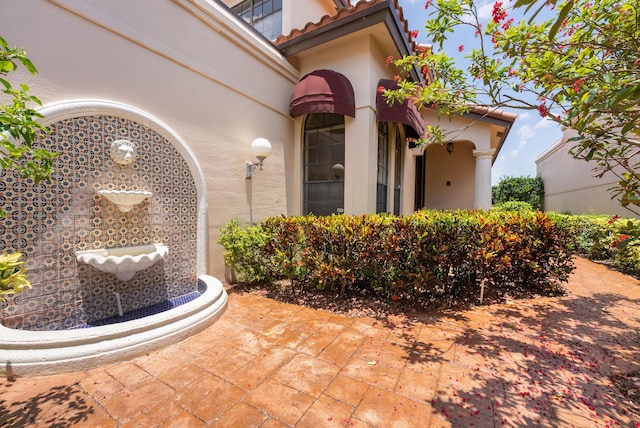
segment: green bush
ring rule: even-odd
[[[493,206],[491,210],[502,211],[533,211],[533,207],[528,202],[511,200],[511,201],[504,202]]]
[[[572,240],[570,244],[575,252],[593,260],[606,261],[615,267],[632,274],[640,275],[640,242],[636,239],[630,239],[623,245],[619,245],[627,235],[635,235],[634,231],[640,227],[640,221],[632,219],[619,219],[616,215],[612,218],[607,216],[583,215],[572,215],[549,213],[550,217],[571,236]]]
[[[492,187],[492,204],[499,205],[511,201],[520,201],[528,203],[536,210],[542,210],[542,206],[544,198],[544,187],[541,175],[534,178],[530,177],[504,177],[497,185]]]
[[[221,235],[218,241],[225,249],[224,254],[225,263],[230,267],[234,269],[240,281],[245,282],[253,282],[271,280],[263,255],[264,249],[269,239],[260,225],[254,226],[240,226],[237,220],[233,219],[221,231]]]
[[[383,297],[398,296],[414,299],[439,297],[454,298],[464,291],[474,291],[484,284],[503,294],[513,290],[525,288],[543,292],[554,291],[558,282],[566,281],[573,267],[566,232],[543,213],[504,211],[423,211],[400,217],[383,214],[356,216],[337,215],[326,217],[272,217],[256,226],[240,227],[235,219],[224,228],[219,241],[225,249],[225,260],[245,282],[287,279],[303,288],[314,287],[338,293],[374,293]]]

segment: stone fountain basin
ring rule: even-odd
[[[121,212],[128,212],[136,205],[144,201],[148,197],[152,195],[152,192],[140,190],[116,190],[102,189],[98,191],[99,195],[103,196],[116,205]]]
[[[76,257],[78,262],[82,262],[92,266],[100,271],[114,274],[120,281],[129,281],[139,271],[148,268],[166,257],[168,253],[168,247],[161,243],[151,244],[136,246],[80,251],[76,252]]]

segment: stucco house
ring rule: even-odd
[[[440,121],[446,129],[461,129],[448,146],[431,146],[422,151],[411,148],[410,139],[423,133],[425,124],[439,120],[434,113],[408,104],[387,106],[376,88],[393,85],[394,68],[385,65],[385,58],[413,53],[417,48],[397,0],[370,0],[350,3],[346,0],[22,0],[0,0],[2,35],[11,45],[24,47],[40,73],[33,76],[22,69],[10,79],[27,83],[43,103],[44,123],[55,131],[42,139],[62,151],[61,166],[53,180],[61,186],[59,214],[52,215],[45,240],[36,229],[18,249],[26,253],[29,264],[49,259],[54,247],[41,248],[42,243],[57,240],[66,244],[62,265],[51,262],[50,270],[67,277],[76,249],[130,244],[129,227],[135,229],[135,242],[145,242],[149,233],[186,250],[170,250],[179,265],[197,257],[196,267],[174,268],[177,276],[199,271],[222,277],[225,273],[221,247],[216,243],[220,228],[235,217],[242,223],[255,222],[272,215],[393,212],[401,215],[422,208],[489,208],[491,203],[491,167],[516,117],[501,111],[475,110],[466,115]],[[111,186],[114,180],[134,186],[154,186],[154,195],[139,210],[148,210],[150,222],[122,216],[103,226],[99,208],[110,209],[94,192],[101,186]],[[128,168],[102,167],[102,148],[121,138],[138,142],[138,161]],[[251,179],[246,178],[246,162],[255,163],[250,144],[259,137],[269,140],[272,150],[261,168],[253,168]],[[24,195],[27,205],[40,201],[35,191]],[[416,68],[410,76],[419,82],[429,78]],[[13,240],[5,239],[0,251],[11,248]],[[13,205],[7,200],[10,219]],[[33,229],[39,219],[25,226]]]
[[[581,159],[574,158],[569,152],[575,143],[570,140],[578,135],[576,130],[564,128],[562,138],[536,158],[537,175],[541,176],[544,184],[545,192],[543,207],[547,211],[575,214],[593,214],[618,215],[622,217],[638,217],[635,213],[623,207],[617,199],[613,199],[610,190],[619,180],[613,172],[608,172],[600,178],[593,170],[596,166],[595,162],[587,162]]]

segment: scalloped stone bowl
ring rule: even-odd
[[[108,249],[103,249],[80,251],[76,252],[76,257],[78,261],[88,264],[103,272],[112,273],[121,281],[129,281],[139,271],[147,268],[166,257],[168,253],[168,247],[161,243]]]
[[[121,212],[128,212],[136,205],[144,201],[148,197],[152,195],[152,192],[140,190],[118,190],[102,189],[98,190],[98,194],[103,196],[116,205]]]

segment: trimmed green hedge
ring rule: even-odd
[[[243,282],[289,280],[291,285],[301,289],[315,287],[340,293],[372,292],[381,296],[411,298],[442,296],[455,297],[463,291],[479,290],[482,283],[501,294],[524,288],[542,293],[555,292],[559,282],[566,281],[573,268],[571,257],[572,245],[566,228],[558,227],[550,217],[541,212],[475,211],[425,211],[406,216],[376,215],[351,216],[337,215],[326,217],[303,216],[293,217],[272,217],[255,226],[241,226],[234,219],[223,229],[219,242],[225,249],[225,260]]]
[[[622,219],[615,217],[588,215],[567,215],[554,213],[549,216],[573,238],[572,246],[575,252],[593,260],[606,261],[618,269],[634,275],[640,275],[640,242],[634,236],[624,245],[618,245],[623,237],[628,235],[637,235],[637,231],[640,230],[640,221],[633,219]]]

